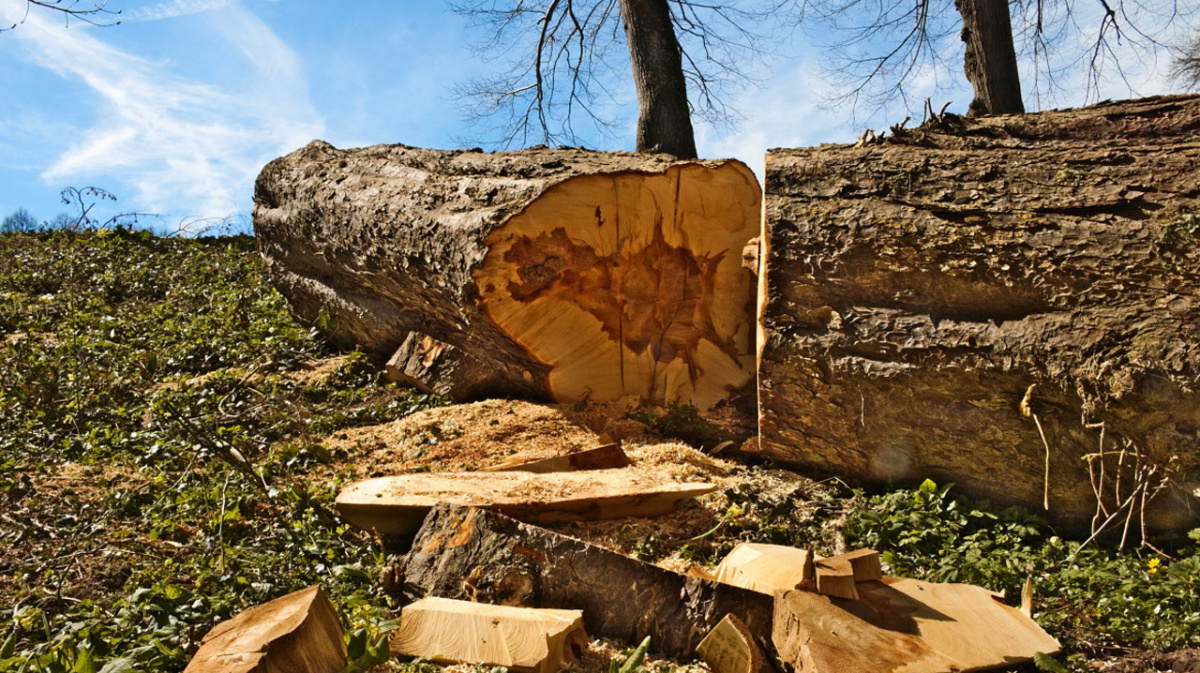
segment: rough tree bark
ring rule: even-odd
[[[964,68],[967,78],[973,86],[975,96],[969,107],[969,115],[1010,114],[1025,113],[1015,52],[1008,0],[955,0],[955,5],[963,20],[962,39],[965,44]]]
[[[255,187],[254,227],[274,281],[302,322],[323,328],[342,347],[358,347],[389,368],[410,382],[461,399],[508,396],[564,401],[617,399],[626,395],[711,406],[753,378],[753,273],[742,266],[742,248],[760,232],[760,191],[752,172],[739,162],[676,162],[669,156],[537,148],[518,152],[436,151],[389,145],[344,151],[318,141],[263,168]]]
[[[1195,527],[1193,494],[1200,485],[1200,297],[1200,97],[1169,97],[1031,115],[947,121],[902,134],[888,145],[772,151],[767,160],[765,209],[768,247],[760,377],[760,451],[772,458],[874,482],[936,480],[1000,502],[1025,504],[1071,522],[1130,520],[1136,532],[1143,510],[1149,526]]]
[[[637,151],[661,151],[685,160],[696,158],[697,154],[681,59],[682,52],[675,33],[667,0],[620,0],[620,12],[625,29],[639,105],[636,145]]]
[[[708,580],[680,575],[644,562],[489,511],[441,504],[430,513],[407,555],[396,562],[384,584],[410,600],[431,596],[523,607],[581,609],[588,634],[635,643],[650,634],[654,650],[672,657],[693,657],[698,643],[729,613],[737,615],[754,633],[769,633],[774,606],[772,596]]]

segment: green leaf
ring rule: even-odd
[[[15,630],[13,630],[0,647],[0,661],[14,657],[16,649],[17,640],[17,634]]]
[[[1045,673],[1069,673],[1069,671],[1059,662],[1054,658],[1042,652],[1037,652],[1034,656],[1034,663],[1037,668]]]
[[[933,494],[937,492],[938,488],[936,483],[929,479],[925,479],[918,489],[919,492],[924,493]]]
[[[99,673],[130,673],[136,670],[137,662],[130,658],[118,658],[120,659],[110,660],[104,667],[100,669]]]
[[[78,650],[78,656],[72,669],[72,673],[98,673],[98,668],[90,649],[85,649]]]

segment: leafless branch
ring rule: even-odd
[[[111,18],[119,15],[121,10],[111,10],[107,8],[108,0],[101,0],[84,4],[81,0],[26,0],[25,12],[20,20],[5,28],[0,27],[0,32],[11,30],[24,23],[33,7],[59,12],[67,25],[71,19],[76,19],[92,25],[104,27],[118,25],[120,21]]]

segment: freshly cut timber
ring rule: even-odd
[[[772,639],[781,659],[800,673],[875,673],[879,671],[902,671],[913,673],[965,672],[1020,665],[1031,661],[1036,653],[1057,654],[1061,645],[1021,612],[998,601],[993,593],[979,587],[959,584],[937,584],[891,577],[858,583],[859,601],[840,599],[805,591],[791,591],[776,598]]]
[[[336,500],[337,511],[343,519],[361,528],[389,535],[411,534],[418,529],[430,509],[440,503],[470,505],[496,510],[522,520],[543,523],[570,521],[652,516],[672,511],[679,501],[712,492],[717,486],[706,483],[678,483],[627,470],[592,470],[569,473],[495,472],[421,473],[371,479],[350,484],[339,493]]]
[[[393,565],[384,585],[395,587],[409,600],[433,596],[512,606],[582,610],[588,634],[636,643],[650,634],[654,649],[670,657],[691,657],[700,641],[727,613],[738,616],[752,632],[768,633],[774,602],[769,596],[736,587],[682,575],[488,510],[441,504],[431,512],[414,540],[412,550]]]
[[[566,668],[577,668],[589,641],[583,628],[582,611],[522,608],[492,605],[434,597],[428,597],[402,608],[400,627],[389,643],[393,655],[421,657],[440,663],[468,663],[487,666],[501,666],[520,673],[555,673]]]
[[[873,580],[880,580],[883,576],[880,555],[877,551],[870,549],[860,549],[826,559],[818,559],[818,563],[823,560],[843,559],[850,563],[854,580],[858,582]]]
[[[1174,96],[1103,104],[1076,110],[937,121],[894,134],[882,144],[771,151],[766,166],[759,452],[775,460],[863,481],[956,483],[966,494],[1036,509],[1069,524],[1139,525],[1144,510],[1146,527],[1195,528],[1200,488],[1200,211],[1200,96]]]
[[[773,670],[758,645],[754,636],[735,615],[727,615],[704,639],[697,648],[697,652],[714,673],[767,673]]]
[[[244,611],[232,618],[213,627],[204,637],[198,651],[186,668],[185,673],[336,673],[345,668],[347,656],[341,624],[333,607],[318,586],[312,586]]]
[[[627,396],[710,407],[750,381],[754,373],[754,275],[742,265],[743,248],[760,233],[761,191],[751,170],[737,161],[678,162],[667,155],[613,153],[537,148],[516,152],[438,151],[394,145],[343,151],[319,141],[265,166],[255,185],[254,228],[274,283],[303,322],[321,327],[338,345],[361,348],[381,364],[390,359],[389,376],[462,400],[493,396],[521,396],[566,401],[608,401]]]
[[[817,560],[814,565],[816,576],[815,588],[819,594],[851,600],[859,600],[859,595],[856,588],[854,568],[849,559],[838,557]]]
[[[622,449],[619,442],[567,454],[528,462],[500,465],[488,468],[484,471],[519,471],[537,473],[562,472],[620,468],[627,467],[633,463]]]
[[[728,553],[716,569],[716,580],[721,582],[772,595],[776,592],[805,588],[815,588],[814,564],[812,551],[787,546],[756,543],[741,543]]]

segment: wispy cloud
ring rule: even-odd
[[[94,127],[76,130],[77,140],[41,176],[54,186],[78,181],[119,180],[136,188],[137,208],[176,215],[223,216],[247,205],[255,174],[266,161],[323,134],[323,125],[311,102],[299,58],[252,13],[235,4],[222,9],[217,25],[232,50],[249,64],[242,81],[220,88],[174,75],[169,64],[150,61],[107,44],[85,28],[65,30],[33,14],[13,36],[26,46],[37,63],[70,80],[80,80],[102,101]]]
[[[164,2],[149,6],[121,12],[121,21],[135,22],[155,21],[208,11],[224,7],[231,4],[237,0],[174,0],[170,2]]]

